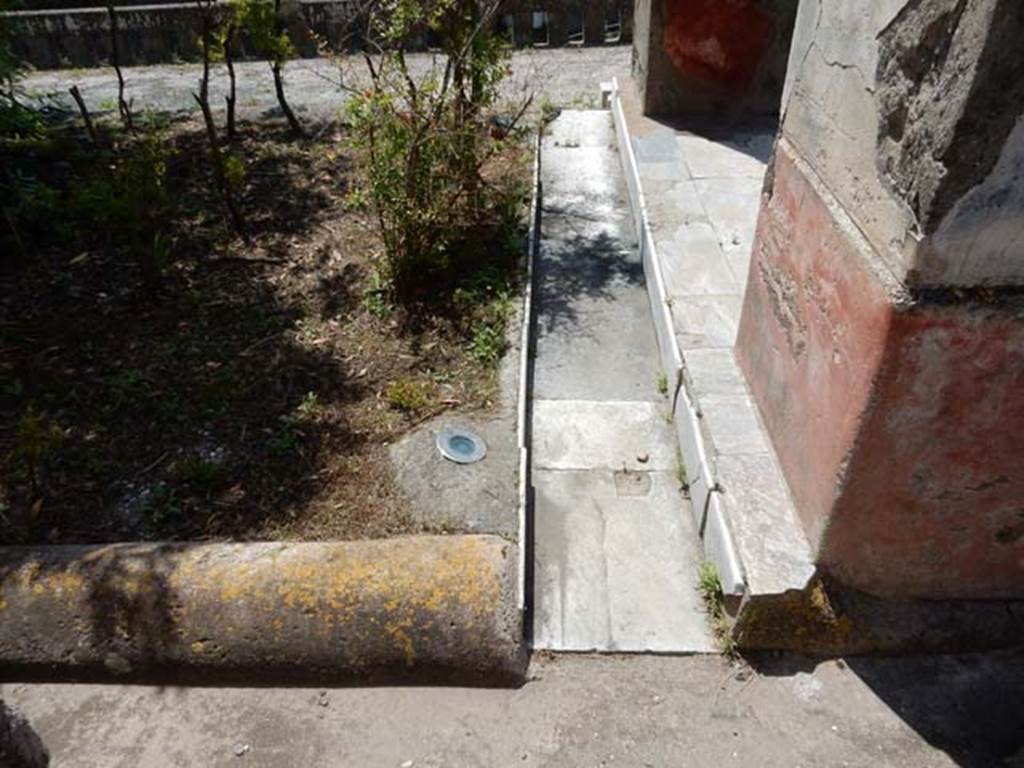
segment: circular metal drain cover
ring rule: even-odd
[[[456,463],[465,464],[478,462],[486,456],[487,448],[483,439],[468,430],[452,427],[446,427],[439,432],[436,442],[437,448],[444,457]]]

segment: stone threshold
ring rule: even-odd
[[[710,231],[715,249],[720,248],[714,227],[698,213],[688,215],[686,195],[646,189],[668,179],[690,180],[695,190],[713,181],[695,171],[696,162],[650,162],[642,169],[635,138],[646,135],[647,143],[678,140],[670,128],[642,116],[631,83],[612,83],[611,105],[630,204],[637,230],[663,370],[674,392],[672,414],[706,560],[715,565],[726,596],[740,599],[739,612],[756,600],[769,604],[784,595],[805,592],[815,579],[813,556],[770,441],[734,356],[733,346],[745,282],[746,261],[738,251],[751,246],[732,236],[734,247],[718,277],[702,257],[694,235]],[[660,211],[675,205],[678,225],[670,254],[665,245],[665,229],[650,210],[648,200]],[[729,159],[715,156],[715,141],[680,133],[695,153],[708,152],[702,161],[709,166]],[[722,312],[703,309],[721,297]],[[700,320],[699,336],[691,334],[695,314]],[[752,163],[751,178],[763,167]],[[745,187],[760,186],[759,180],[747,181]],[[694,290],[679,289],[680,285],[699,286]]]

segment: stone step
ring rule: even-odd
[[[763,130],[738,131],[717,141],[674,129],[641,116],[633,91],[613,83],[612,113],[621,150],[620,155],[639,240],[662,366],[675,387],[672,415],[706,559],[716,566],[725,594],[743,598],[742,605],[805,590],[815,576],[814,559],[771,444],[733,353],[765,159],[771,139]]]

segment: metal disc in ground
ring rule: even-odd
[[[456,463],[465,464],[478,462],[486,456],[487,448],[485,442],[477,435],[465,429],[450,427],[446,427],[439,432],[436,442],[438,449],[444,457]]]

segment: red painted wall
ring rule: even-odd
[[[771,44],[774,33],[774,20],[752,0],[665,0],[665,24],[663,34],[663,44],[666,54],[680,72],[700,80],[709,81],[741,91],[751,82],[764,55]]]
[[[846,584],[878,594],[910,597],[1024,597],[1024,310],[984,304],[897,303],[886,289],[863,239],[844,227],[794,159],[786,142],[780,142],[774,163],[773,195],[762,206],[736,352],[770,433],[807,533],[816,546],[818,562]]]

